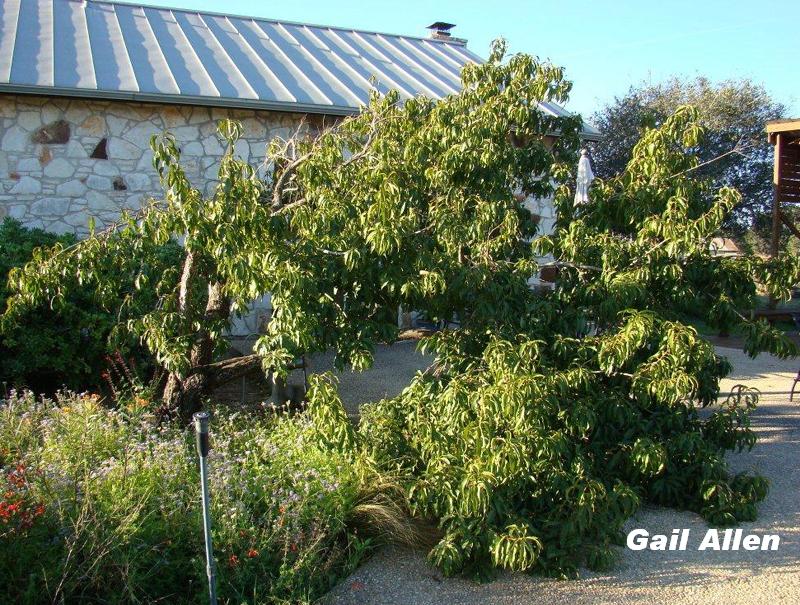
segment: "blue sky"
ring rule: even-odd
[[[670,77],[704,75],[715,81],[745,77],[764,85],[774,99],[786,104],[792,117],[800,117],[800,0],[543,0],[529,1],[479,0],[360,2],[345,0],[302,0],[271,2],[260,0],[145,0],[143,4],[180,7],[357,28],[410,35],[426,35],[425,27],[437,19],[457,24],[453,34],[467,39],[469,48],[485,58],[492,38],[505,36],[512,51],[527,52],[563,65],[574,86],[569,108],[589,117],[594,110],[625,92],[634,83],[662,81]]]

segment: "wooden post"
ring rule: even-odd
[[[781,223],[780,200],[781,162],[781,157],[783,138],[782,133],[776,133],[775,137],[774,154],[773,187],[772,229],[771,246],[770,253],[773,258],[778,257],[780,239]]]

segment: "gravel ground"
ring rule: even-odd
[[[417,372],[426,369],[434,359],[429,356],[422,355],[416,351],[417,340],[402,340],[388,346],[384,345],[376,347],[373,366],[366,372],[334,371],[339,383],[339,392],[348,414],[355,417],[361,404],[397,396],[406,387]],[[333,355],[329,353],[312,356],[308,361],[309,372],[316,373],[333,370]]]
[[[657,603],[751,605],[766,603],[800,603],[800,500],[797,493],[800,482],[800,402],[788,403],[788,393],[799,362],[782,361],[764,355],[753,361],[735,349],[717,348],[734,364],[734,375],[723,383],[723,391],[741,382],[762,389],[763,399],[752,421],[761,438],[753,452],[729,456],[733,468],[756,470],[770,479],[771,489],[767,500],[761,505],[757,522],[740,525],[745,533],[780,534],[779,551],[737,551],[719,552],[695,550],[708,527],[700,517],[692,513],[652,507],[643,508],[628,524],[627,529],[643,528],[652,533],[669,534],[673,528],[690,528],[689,549],[682,552],[620,551],[620,564],[610,573],[583,572],[579,581],[556,581],[507,572],[491,583],[480,584],[461,578],[445,578],[425,561],[425,553],[397,547],[384,548],[340,585],[324,600],[332,605],[369,604],[415,604],[543,603],[552,604]],[[375,376],[372,371],[359,377],[342,377],[350,406],[399,391],[415,371],[430,361],[401,348],[379,351]]]

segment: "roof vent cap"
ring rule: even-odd
[[[430,37],[434,39],[450,39],[451,37],[450,30],[456,25],[440,21],[437,21],[428,26],[427,25],[427,29],[431,30]]]

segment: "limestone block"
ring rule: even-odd
[[[125,201],[124,207],[129,209],[134,210],[141,208],[145,202],[150,196],[146,194],[140,193],[133,193],[128,196]]]
[[[211,119],[209,109],[204,107],[192,107],[190,115],[187,121],[189,125],[190,124],[196,124],[200,123],[207,122]]]
[[[180,147],[185,143],[196,141],[200,138],[200,132],[198,126],[181,126],[170,130],[174,135]]]
[[[263,121],[257,118],[245,118],[242,122],[245,137],[249,139],[256,138],[262,138],[266,135],[267,129]]]
[[[25,151],[29,144],[29,137],[28,133],[17,125],[14,125],[6,131],[0,143],[0,149],[7,152],[21,152]]]
[[[93,212],[118,212],[120,207],[118,203],[107,195],[96,191],[88,191],[86,194],[86,198],[89,210]]]
[[[62,221],[55,221],[46,225],[46,230],[50,232],[55,234],[62,235],[68,233],[75,233],[75,228]]]
[[[107,134],[106,122],[104,116],[95,114],[89,116],[82,122],[77,130],[78,134],[86,136],[101,137]]]
[[[163,131],[151,122],[145,121],[131,126],[128,130],[123,133],[122,138],[127,141],[133,144],[141,150],[149,149],[151,135],[158,134]]]
[[[115,137],[109,139],[108,150],[108,155],[110,160],[121,159],[138,159],[142,153],[142,149],[136,145],[128,141]]]
[[[73,208],[70,208],[70,213],[63,218],[64,222],[76,229],[88,227],[88,221],[89,217],[84,209],[76,212]]]
[[[86,185],[91,189],[103,191],[112,190],[112,182],[109,178],[92,174],[87,177],[86,181]]]
[[[240,139],[234,144],[234,155],[240,157],[243,161],[248,161],[250,156],[250,146],[247,141]]]
[[[200,162],[201,162],[201,158],[194,156],[190,156],[181,158],[181,164],[188,178],[193,181],[200,177],[201,173]]]
[[[125,179],[126,184],[129,190],[134,191],[148,191],[154,188],[149,175],[141,173],[133,173],[126,176]]]
[[[210,136],[205,138],[202,142],[205,153],[210,156],[221,156],[223,153],[223,149],[218,139],[214,136]]]
[[[9,193],[16,194],[36,194],[41,192],[41,185],[40,181],[29,176],[22,176],[11,189]]]
[[[70,202],[69,198],[63,197],[49,197],[36,200],[30,207],[30,212],[35,216],[54,216],[61,217],[68,211]]]
[[[81,124],[91,115],[94,105],[82,100],[72,100],[64,116],[67,121],[73,124]]]
[[[42,126],[41,115],[39,111],[21,111],[17,116],[17,124],[22,128],[30,132]]]
[[[73,139],[68,142],[65,148],[64,155],[69,158],[82,159],[87,158],[88,154],[86,150],[82,144],[78,141]]]
[[[35,217],[30,217],[25,219],[24,223],[27,228],[32,229],[45,229],[45,225],[42,219]]]
[[[13,206],[8,207],[8,216],[20,220],[24,218],[28,213],[28,206],[23,204],[11,205]]]
[[[24,173],[31,173],[42,174],[42,166],[37,158],[27,157],[26,158],[20,159],[17,164],[17,172]]]
[[[6,96],[0,99],[0,117],[7,118],[11,118],[16,116],[18,112],[17,107],[16,98],[12,96]]]
[[[42,106],[42,121],[46,124],[60,119],[64,117],[64,113],[67,109],[69,102],[61,102],[57,99],[52,98],[45,99],[45,103]]]
[[[138,162],[133,160],[115,160],[114,163],[118,169],[120,174],[127,174],[131,172],[138,171]],[[152,167],[144,169],[147,170],[152,170]]]
[[[103,176],[107,176],[111,177],[119,175],[119,169],[115,163],[105,160],[93,160],[92,169],[94,173]]]
[[[126,118],[118,116],[113,114],[106,115],[106,120],[108,131],[111,135],[116,136],[120,136],[128,125],[128,121]]]
[[[62,111],[57,107],[51,103],[47,100],[41,105],[41,117],[43,123],[49,123],[57,120],[63,116]]]
[[[184,145],[183,143],[180,147],[182,156],[201,156],[205,155],[205,152],[203,146],[200,142],[194,141]]]
[[[218,133],[217,130],[217,122],[208,121],[200,125],[200,130],[201,138],[204,139],[208,137],[212,137],[216,138]]]
[[[186,119],[177,106],[165,106],[161,111],[161,120],[164,127],[170,129],[185,125],[186,123]]]
[[[44,176],[51,178],[67,178],[72,176],[75,171],[75,165],[68,160],[60,157],[52,160],[44,167]]]
[[[87,189],[86,185],[77,179],[74,179],[61,184],[56,187],[56,192],[59,196],[76,197],[82,196],[86,193]]]

